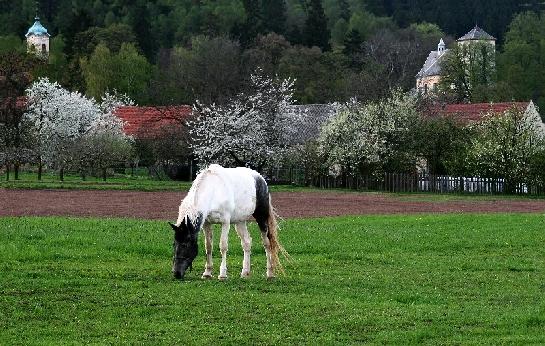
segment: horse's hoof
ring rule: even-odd
[[[212,275],[208,274],[203,274],[201,277],[201,278],[206,280],[207,279],[211,279],[212,277]]]
[[[267,279],[268,281],[272,281],[276,279],[276,277],[274,276],[268,276]]]
[[[241,274],[241,278],[246,278],[250,277],[250,273],[249,271],[247,272],[242,272]]]
[[[222,281],[226,281],[227,280],[227,276],[218,276],[218,280]]]

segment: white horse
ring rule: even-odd
[[[211,278],[213,266],[212,261],[212,224],[221,224],[221,236],[219,246],[222,258],[218,279],[223,280],[227,279],[227,265],[228,235],[230,224],[234,224],[241,241],[244,254],[241,277],[248,277],[250,273],[250,253],[252,240],[246,226],[246,222],[250,216],[254,217],[261,231],[261,236],[267,257],[267,278],[274,278],[276,269],[282,270],[279,260],[279,251],[285,251],[279,242],[277,232],[278,228],[267,185],[262,176],[255,171],[248,168],[226,168],[213,164],[199,173],[193,183],[187,196],[182,200],[176,225],[170,224],[174,230],[173,263],[172,271],[175,277],[183,279],[186,269],[190,268],[198,252],[197,238],[200,228],[204,228],[205,240],[206,262],[202,278]]]

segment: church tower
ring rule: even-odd
[[[27,51],[33,51],[39,56],[47,59],[49,55],[49,39],[50,35],[47,31],[47,29],[40,23],[38,15],[37,17],[36,15],[34,24],[29,28],[26,34],[27,46]]]
[[[441,80],[442,75],[441,66],[441,61],[449,51],[446,46],[442,38],[437,47],[437,51],[431,51],[422,68],[416,76],[416,90],[421,95],[427,94],[428,92],[436,90]],[[483,57],[483,63],[488,71],[491,73],[495,70],[495,45],[496,39],[477,26],[476,26],[465,35],[456,40],[458,47],[466,51],[472,46],[479,43],[483,47],[486,54]],[[470,64],[470,58],[463,58],[466,64]],[[478,51],[483,54],[483,49]]]

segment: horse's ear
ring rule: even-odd
[[[179,231],[180,229],[180,227],[175,225],[176,224],[173,224],[169,222],[169,224],[172,228],[174,231]]]

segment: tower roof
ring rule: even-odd
[[[463,36],[458,39],[457,41],[479,40],[496,40],[496,38],[495,38],[476,25],[473,29]]]
[[[39,18],[40,17],[35,17],[35,21],[33,25],[29,28],[25,36],[28,37],[31,35],[42,36],[46,35],[49,36],[51,35],[48,33],[46,28],[40,23]]]

